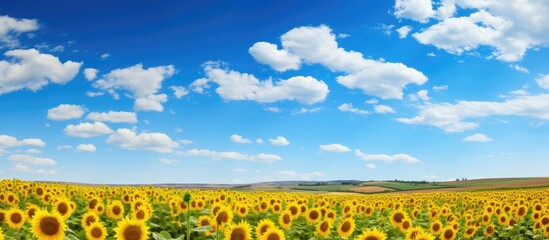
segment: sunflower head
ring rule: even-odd
[[[338,226],[337,231],[340,237],[344,237],[344,238],[348,237],[353,234],[353,233],[355,229],[355,223],[353,219],[351,218],[345,218],[340,222]]]
[[[491,235],[494,233],[495,229],[493,225],[488,225],[485,230],[484,232],[484,236],[487,237],[493,236]]]
[[[400,227],[405,219],[406,219],[406,214],[402,211],[395,211],[391,214],[390,221],[393,226],[395,226]]]
[[[119,221],[117,226],[115,229],[116,239],[121,240],[144,240],[148,239],[149,232],[145,222],[127,217]]]
[[[383,232],[377,229],[378,228],[372,228],[374,229],[369,229],[362,231],[364,232],[355,239],[359,240],[385,240],[387,237],[387,235]]]
[[[258,225],[257,225],[255,233],[256,233],[256,237],[258,237],[260,236],[268,230],[269,228],[274,227],[275,227],[275,223],[271,220],[266,218],[259,221]]]
[[[284,212],[279,216],[279,223],[283,229],[288,229],[291,227],[292,221],[292,215],[291,211],[288,210]]]
[[[430,226],[430,230],[433,234],[437,235],[441,232],[442,228],[442,224],[441,222],[437,220],[438,221],[433,222]]]
[[[81,225],[84,229],[85,228],[89,227],[92,223],[97,222],[98,222],[100,218],[99,217],[95,211],[87,211],[82,217],[81,221]]]
[[[121,201],[117,200],[115,200],[110,203],[107,208],[107,216],[112,219],[119,219],[123,217],[124,213],[124,207]]]
[[[251,240],[251,232],[250,225],[246,222],[244,221],[238,224],[232,225],[225,229],[224,236],[224,240]]]
[[[318,209],[314,208],[308,211],[306,215],[307,221],[310,223],[314,223],[318,221],[320,219],[321,215],[320,211]]]
[[[32,227],[31,230],[34,236],[39,239],[58,240],[63,240],[65,236],[65,223],[60,213],[56,211],[49,212],[44,209],[39,209],[34,216],[31,223]]]
[[[26,214],[21,210],[17,208],[12,208],[6,212],[5,215],[5,221],[8,225],[10,228],[19,229],[25,224],[26,220]]]
[[[410,227],[406,233],[406,238],[407,240],[411,240],[415,239],[415,237],[422,233],[424,233],[424,230],[422,228],[418,227],[412,227],[411,229]]]
[[[452,226],[448,226],[443,229],[442,228],[441,234],[440,236],[442,240],[452,240],[454,239],[456,234],[455,230]]]
[[[101,222],[97,221],[98,222],[93,222],[90,226],[85,229],[87,238],[89,240],[104,240],[107,236],[107,230],[103,224]]]
[[[316,234],[321,237],[326,237],[330,235],[331,233],[331,224],[330,220],[326,219],[325,220],[319,223],[316,228]]]
[[[281,229],[274,227],[272,227],[270,228],[257,239],[260,240],[285,240],[285,236],[283,231]]]

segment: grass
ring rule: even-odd
[[[505,180],[469,180],[457,182],[453,182],[452,181],[451,186],[460,187],[472,187],[481,186],[500,185],[509,184],[525,182],[532,180],[530,179],[507,179]],[[439,185],[443,185],[450,186],[448,183],[442,183]]]

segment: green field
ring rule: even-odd
[[[351,188],[358,187],[353,185],[333,184],[328,184],[330,185],[310,186],[299,186],[297,185],[288,187],[288,189],[295,190],[315,191],[332,192],[338,192],[347,191]]]
[[[438,183],[420,183],[398,182],[391,182],[387,181],[385,182],[366,182],[361,184],[361,186],[377,186],[391,189],[401,191],[419,190],[424,189],[429,189],[448,188],[452,188],[456,186],[446,185],[442,185]]]

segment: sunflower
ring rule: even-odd
[[[392,213],[390,219],[391,224],[394,226],[400,227],[401,226],[403,221],[407,218],[405,213],[401,211],[396,211]]]
[[[454,239],[456,234],[455,233],[455,229],[450,225],[446,227],[441,231],[441,236],[440,236],[442,240],[452,240]]]
[[[136,211],[133,211],[133,215],[132,213],[133,218],[142,221],[147,221],[149,220],[151,216],[149,213],[149,212],[143,204],[141,207],[140,205]]]
[[[351,218],[347,218],[345,219],[339,223],[337,230],[339,236],[344,238],[348,237],[353,234],[353,233],[355,229],[355,223],[353,219]]]
[[[211,226],[213,227],[213,231],[215,231],[215,227],[211,218],[212,217],[206,216],[199,216],[197,224],[200,227]],[[208,230],[204,232],[205,236],[209,236],[211,235],[211,231]]]
[[[92,198],[88,203],[88,207],[87,205],[88,210],[95,210],[96,206],[100,203],[102,202],[99,198],[96,197]]]
[[[432,235],[426,232],[424,232],[419,234],[413,239],[416,240],[435,240],[435,236]]]
[[[292,219],[294,219],[298,217],[300,213],[300,209],[299,205],[298,205],[294,203],[290,204],[287,208],[287,212],[288,210],[291,214]]]
[[[356,240],[385,240],[387,237],[387,235],[383,232],[377,229],[378,228],[374,228],[372,229],[368,229],[363,231],[362,234],[357,237]]]
[[[493,236],[491,235],[494,233],[495,229],[493,225],[488,225],[485,230],[484,232],[484,236],[487,237]]]
[[[466,229],[463,233],[463,237],[467,239],[471,238],[475,233],[476,232],[476,228],[472,227],[470,227]]]
[[[337,216],[336,212],[332,211],[333,210],[328,210],[325,215],[325,218],[331,222],[332,223],[334,222]]]
[[[508,220],[507,216],[504,214],[502,214],[502,215],[498,217],[498,221],[499,225],[503,225],[507,224]]]
[[[0,208],[0,223],[5,222],[5,218],[6,214],[5,211]]]
[[[267,219],[264,219],[260,220],[256,228],[256,238],[260,236],[268,230],[266,229],[272,228],[270,227],[275,227],[275,223],[271,220],[266,218]]]
[[[409,231],[408,230],[411,226],[412,228],[412,223],[410,219],[404,219],[402,223],[399,227],[403,232]]]
[[[68,219],[73,212],[73,210],[70,206],[70,201],[66,199],[59,199],[56,204],[55,203],[54,209],[61,214],[64,219]]]
[[[86,231],[86,235],[88,240],[104,240],[107,236],[107,230],[104,225],[100,222],[99,221],[97,222],[93,222],[89,227],[85,229]]]
[[[292,215],[291,211],[288,210],[284,212],[279,216],[279,223],[283,229],[288,229],[291,227],[292,221]]]
[[[99,217],[96,212],[92,211],[87,211],[82,217],[81,221],[81,225],[84,229],[85,228],[89,227],[92,223],[97,222],[99,221]]]
[[[422,233],[424,233],[424,230],[422,228],[418,227],[411,227],[413,228],[409,228],[406,233],[406,240],[414,240],[416,236]]]
[[[257,239],[260,240],[285,240],[285,236],[283,231],[280,229],[275,227],[271,227],[262,235]]]
[[[26,217],[25,213],[21,210],[17,208],[12,208],[6,212],[5,215],[5,220],[9,227],[16,229],[20,229],[25,223],[26,221]]]
[[[124,214],[124,207],[121,201],[117,200],[115,200],[110,203],[107,208],[107,216],[112,219],[117,219],[115,220],[122,218]]]
[[[230,224],[232,220],[233,216],[233,213],[229,208],[225,207],[221,207],[216,216],[215,215],[215,220],[218,227],[219,227],[222,231],[225,224]]]
[[[56,211],[49,212],[44,209],[39,209],[34,216],[31,223],[32,226],[31,231],[35,237],[41,240],[63,240],[65,236],[64,230],[65,228],[65,223],[60,213]]]
[[[524,206],[520,206],[520,208],[519,206],[517,210],[516,208],[515,216],[520,219],[521,218],[525,216],[527,212],[527,208]]]
[[[224,234],[224,240],[251,240],[251,232],[250,225],[246,222],[244,221],[238,224],[229,226],[225,231]]]
[[[316,228],[316,234],[321,237],[326,237],[330,235],[331,233],[331,224],[330,220],[326,219],[325,220],[319,223]]]
[[[144,240],[148,239],[149,231],[148,233],[148,228],[143,221],[138,220],[129,218],[130,217],[126,217],[119,221],[117,227],[113,230],[115,230],[115,238],[118,240]]]
[[[434,222],[430,225],[430,232],[434,234],[434,235],[438,235],[441,231],[442,227],[442,223],[438,220]]]
[[[314,209],[310,209],[306,215],[307,221],[310,223],[314,223],[318,221],[320,219],[321,215],[318,209],[312,208]]]

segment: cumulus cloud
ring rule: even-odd
[[[109,93],[115,98],[118,98],[117,90],[124,90],[130,93],[130,97],[135,98],[134,109],[140,111],[162,111],[163,109],[161,104],[167,101],[167,94],[156,94],[161,89],[163,80],[169,78],[175,74],[175,68],[171,65],[152,67],[144,69],[142,64],[138,64],[130,67],[116,69],[102,76],[102,78],[96,81],[93,85],[96,88]]]
[[[421,125],[429,125],[437,127],[449,133],[461,132],[478,128],[479,124],[468,119],[475,119],[492,116],[518,116],[527,117],[545,120],[549,120],[549,94],[540,94],[538,95],[521,95],[510,98],[502,102],[484,101],[459,101],[455,104],[446,103],[430,104],[422,106],[420,111],[417,116],[410,118],[398,118],[397,121],[408,124]]]
[[[409,33],[412,29],[410,26],[404,26],[400,28],[399,28],[396,30],[399,35],[399,38],[404,39],[402,38],[406,38]]]
[[[263,42],[256,42],[253,46],[249,48],[249,52],[254,58],[257,62],[268,65],[275,70],[281,72],[289,70],[299,70],[301,63],[301,59],[297,56],[283,49],[282,50],[278,50],[276,45],[271,43]]]
[[[0,16],[0,48],[6,47],[10,48],[14,48],[19,46],[20,44],[17,38],[21,33],[24,33],[39,30],[39,25],[36,19],[20,19],[14,18],[7,16]]]
[[[302,108],[292,111],[292,114],[297,115],[295,114],[300,114],[313,113],[318,112],[322,110],[320,107],[316,107],[314,108]]]
[[[235,143],[251,143],[251,140],[245,138],[239,135],[235,134],[234,134],[230,136],[230,140]]]
[[[281,36],[282,49],[276,51],[285,51],[300,58],[303,63],[312,64],[319,64],[335,72],[343,72],[347,75],[337,77],[337,82],[350,89],[359,89],[367,94],[385,99],[395,98],[402,99],[402,91],[405,86],[409,84],[414,84],[421,85],[427,81],[427,77],[422,73],[401,63],[394,63],[365,59],[361,53],[353,51],[348,51],[339,47],[336,40],[336,36],[328,26],[323,25],[316,27],[299,27],[291,30]],[[270,54],[266,50],[263,54]]]
[[[106,112],[91,112],[87,115],[86,119],[98,122],[102,122],[123,123],[130,123],[134,124],[137,123],[137,117],[136,113],[132,112],[116,111],[110,111]]]
[[[320,145],[319,144],[319,149],[324,152],[335,152],[339,153],[352,151],[348,148],[349,147],[340,144],[334,143],[336,144]]]
[[[12,154],[14,155],[10,155],[7,159],[11,161],[28,164],[33,165],[45,165],[49,166],[57,164],[56,163],[53,159],[47,158],[36,157],[31,155],[17,154]]]
[[[269,139],[269,141],[272,145],[283,146],[289,145],[290,143],[285,137],[281,136],[278,136],[274,139]]]
[[[77,152],[94,152],[96,151],[96,147],[92,144],[81,144],[77,146],[76,149]]]
[[[60,105],[54,108],[48,110],[48,113],[47,118],[51,120],[55,120],[58,121],[63,120],[78,119],[82,117],[86,110],[83,106],[78,105],[64,104],[60,104]]]
[[[422,22],[427,22],[429,18],[433,17],[436,14],[432,7],[432,0],[396,0],[394,8],[394,13],[396,17],[400,18],[404,18],[411,19]]]
[[[469,142],[489,142],[494,140],[490,138],[487,135],[478,133],[466,137],[462,139],[462,141]]]
[[[521,60],[528,49],[545,46],[549,43],[549,26],[544,19],[549,13],[549,2],[545,1],[533,0],[516,1],[503,4],[501,1],[495,0],[474,1],[462,0],[444,0],[437,11],[436,18],[440,20],[421,31],[412,35],[422,44],[431,45],[457,55],[477,50],[480,46],[485,46],[493,51],[487,57],[494,57],[499,60],[507,62],[515,62]],[[427,17],[435,17],[430,10],[429,14],[425,14],[421,17],[406,17],[423,22]],[[429,0],[421,0],[423,9],[433,8]],[[412,1],[401,0],[395,6],[400,2],[406,2],[411,3]],[[420,5],[408,5],[416,8]],[[457,11],[458,8],[465,11]],[[455,15],[460,12],[464,14]],[[395,13],[397,17],[402,17]]]
[[[323,101],[326,97],[329,91],[327,85],[322,81],[309,76],[298,76],[287,79],[274,82],[272,79],[262,80],[257,79],[254,75],[221,68],[220,63],[216,62],[208,62],[204,64],[204,70],[206,74],[208,82],[213,82],[219,85],[215,91],[225,100],[249,100],[264,103],[268,103],[285,100],[294,100],[304,104],[311,104]],[[202,81],[201,85],[207,84],[202,78],[196,81]]]
[[[382,114],[391,113],[395,113],[395,112],[392,107],[385,105],[375,105],[374,108],[375,112],[378,113]]]
[[[73,125],[71,124],[66,126],[64,130],[64,133],[69,136],[74,137],[85,138],[89,138],[103,135],[110,134],[114,131],[108,127],[108,126],[101,122],[95,122],[93,123],[81,123],[77,125]]]
[[[169,136],[163,133],[142,133],[138,134],[134,131],[126,128],[119,129],[113,134],[109,136],[106,142],[109,144],[114,145],[118,147],[123,149],[134,150],[145,150],[158,152],[163,153],[171,153],[175,149],[179,147],[179,145],[176,141],[172,140]]]
[[[16,164],[12,169],[13,171],[26,173],[41,174],[48,174],[52,175],[57,174],[57,171],[53,170],[46,170],[41,168],[37,169],[31,168],[27,165],[23,164]]]
[[[549,75],[542,75],[536,79],[536,82],[540,88],[547,89],[549,89]]]
[[[162,103],[163,103],[167,102],[167,98],[168,99],[166,94],[162,94],[154,95],[156,94],[152,94],[141,98],[137,98],[135,101],[134,106],[134,110],[137,111],[153,111],[162,112],[164,109],[162,105]]]
[[[359,109],[354,107],[352,103],[345,103],[338,106],[338,109],[343,112],[350,112],[358,114],[363,115],[369,114],[370,113],[366,110]]]
[[[368,161],[380,161],[390,163],[394,162],[413,163],[421,163],[418,159],[407,154],[397,154],[393,155],[381,154],[370,154],[364,153],[357,149],[356,151],[355,149],[355,155],[363,160]]]
[[[439,86],[434,86],[432,87],[433,91],[444,91],[448,89],[448,85],[441,85]]]
[[[17,138],[7,135],[0,135],[0,149],[1,149],[24,146],[29,146],[44,147],[46,144],[40,139],[34,138],[30,138],[19,140],[17,140]]]
[[[427,102],[431,99],[430,98],[428,95],[428,90],[420,90],[416,93],[411,94],[407,97],[412,101],[422,101]]]
[[[184,96],[188,94],[188,92],[185,87],[179,86],[170,86],[170,89],[174,91],[174,96],[178,99],[179,99]]]
[[[87,68],[85,69],[84,70],[84,78],[85,76],[86,80],[91,81],[95,79],[96,78],[99,71],[99,70],[92,68]]]
[[[39,90],[50,83],[60,84],[62,85],[72,80],[78,72],[82,63],[70,61],[64,63],[60,62],[59,58],[49,54],[44,54],[35,49],[29,49],[25,50],[10,50],[3,55],[13,59],[10,61],[0,60],[0,95],[23,89],[27,89],[35,92]]]
[[[273,163],[282,160],[282,157],[274,154],[270,154],[262,153],[254,155],[250,155],[245,153],[241,153],[233,151],[225,151],[221,152],[213,151],[206,149],[190,149],[192,150],[181,151],[176,154],[187,156],[198,156],[207,157],[211,158],[215,160],[226,160],[249,161],[254,162]]]
[[[39,150],[34,148],[30,148],[30,149],[25,150],[25,153],[32,154],[38,154],[43,153]]]

